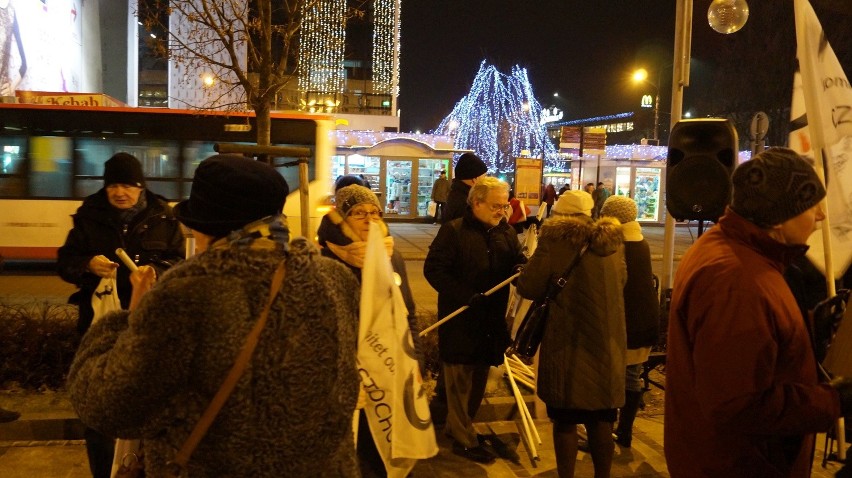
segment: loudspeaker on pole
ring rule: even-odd
[[[667,160],[666,189],[666,205],[669,212],[676,220],[706,220],[715,222],[724,212],[726,206],[730,203],[732,192],[731,176],[737,162],[738,150],[738,139],[736,131],[730,120],[719,118],[681,119],[671,130]]]

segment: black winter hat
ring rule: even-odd
[[[182,201],[175,206],[174,213],[178,220],[190,228],[217,238],[226,236],[232,231],[240,229],[250,223],[268,216],[280,214],[289,191],[289,187],[280,173],[267,164],[237,155],[227,155],[222,154],[212,156],[202,161],[195,172],[189,199]]]
[[[454,177],[461,180],[468,179],[473,179],[486,174],[487,168],[484,162],[474,153],[466,152],[460,156],[454,170]]]
[[[765,228],[780,224],[806,211],[820,202],[827,195],[824,187],[812,165],[807,160],[791,149],[773,146],[738,166],[732,175],[733,191],[732,210],[758,226]]]
[[[112,184],[125,184],[143,188],[145,187],[145,177],[140,163],[137,158],[127,153],[121,152],[112,156],[105,164],[103,178],[104,176],[104,186],[108,186]]]

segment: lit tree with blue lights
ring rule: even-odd
[[[491,174],[514,171],[514,158],[520,156],[523,150],[529,151],[532,157],[544,157],[546,167],[554,165],[558,155],[557,150],[547,135],[546,129],[542,123],[542,107],[535,98],[525,69],[515,65],[510,75],[505,75],[483,61],[468,94],[457,103],[450,115],[444,118],[436,130],[436,134],[455,135],[454,146],[459,149],[470,149],[476,152],[487,165]]]

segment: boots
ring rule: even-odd
[[[620,411],[618,426],[615,432],[616,437],[615,442],[622,447],[629,448],[632,442],[632,431],[634,420],[636,416],[642,396],[642,391],[626,391],[625,404]]]

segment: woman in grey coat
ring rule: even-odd
[[[540,352],[537,392],[547,406],[548,415],[554,423],[553,434],[559,477],[573,476],[577,450],[576,424],[586,425],[596,478],[609,476],[613,452],[612,423],[616,420],[617,408],[624,404],[626,335],[624,313],[623,288],[626,281],[626,271],[622,247],[623,237],[618,221],[611,219],[592,220],[590,216],[594,203],[590,195],[584,191],[572,190],[564,192],[552,210],[552,217],[543,223],[537,248],[518,280],[518,292],[528,299],[542,299],[546,294],[550,281],[557,279],[578,255],[585,243],[589,247],[569,276],[567,283],[551,304]]]
[[[283,259],[286,266],[285,278],[247,369],[189,461],[188,476],[358,477],[351,425],[359,388],[355,359],[359,285],[345,266],[319,255],[317,249],[302,237],[290,242],[286,220],[280,213],[289,188],[283,178],[269,165],[236,156],[218,155],[207,159],[197,168],[190,198],[176,205],[175,216],[194,233],[198,254],[166,273],[153,285],[153,270],[144,266],[131,275],[134,287],[129,311],[113,313],[95,323],[84,338],[69,375],[70,398],[83,422],[113,437],[142,438],[146,476],[164,476],[167,463],[180,448],[221,385],[267,299],[273,272]]]

